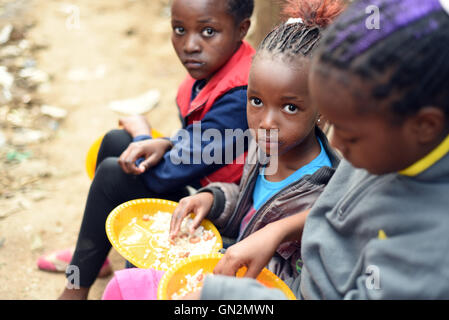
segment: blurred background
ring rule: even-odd
[[[121,108],[136,107],[147,117],[153,127],[166,135],[170,135],[180,127],[175,100],[176,90],[186,73],[176,57],[171,45],[170,0],[0,0],[0,299],[56,299],[66,283],[63,274],[42,272],[37,269],[36,260],[41,254],[75,245],[90,181],[85,168],[86,155],[90,145],[105,132],[117,126]],[[248,39],[255,47],[278,21],[279,6],[271,0],[256,0],[256,10]],[[100,299],[109,278],[97,280],[90,293],[90,299]],[[113,268],[117,270],[124,268],[124,259],[112,250],[110,256]]]

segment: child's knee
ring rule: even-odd
[[[130,192],[129,188],[131,188],[130,177],[125,174],[121,168],[118,163],[118,158],[114,157],[110,157],[103,160],[98,167],[95,174],[94,179],[91,186],[90,192],[99,195],[106,195],[110,199],[121,199]]]
[[[98,164],[109,157],[119,157],[123,151],[127,150],[126,149],[132,141],[132,137],[124,130],[118,129],[114,129],[105,134],[102,140],[101,146],[99,150],[97,158]]]
[[[96,190],[99,190],[110,197],[119,199],[126,198],[128,194],[133,194],[137,190],[141,191],[144,187],[135,176],[126,174],[119,165],[117,157],[109,157],[102,161],[96,171],[92,187]]]
[[[103,138],[102,145],[107,148],[111,148],[113,149],[118,143],[125,142],[128,144],[131,142],[132,138],[129,134],[129,133],[122,129],[114,129],[107,132]]]
[[[95,176],[98,177],[102,176],[103,177],[115,177],[120,175],[123,173],[121,168],[118,162],[118,158],[116,157],[108,157],[101,162],[97,168]]]

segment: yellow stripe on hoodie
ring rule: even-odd
[[[412,177],[417,175],[423,172],[432,166],[449,152],[449,135],[437,147],[426,156],[409,167],[399,172],[399,174]]]

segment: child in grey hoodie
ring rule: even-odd
[[[352,4],[328,31],[314,57],[309,80],[312,101],[334,126],[334,144],[345,157],[326,188],[310,211],[297,214],[268,225],[241,242],[232,257],[223,259],[218,269],[220,274],[232,274],[243,261],[249,268],[256,264],[259,269],[262,262],[244,258],[246,252],[260,249],[261,256],[269,256],[271,249],[286,240],[302,237],[302,250],[303,266],[301,276],[296,279],[296,297],[306,299],[449,299],[449,77],[449,4],[443,0],[378,0],[361,0]],[[206,277],[200,299],[285,299],[280,291],[265,288],[252,279],[239,279],[222,276]],[[374,3],[381,9],[382,28],[373,30],[367,27],[365,9]]]

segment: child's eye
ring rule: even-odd
[[[214,33],[216,32],[213,28],[209,27],[205,28],[202,32],[202,35],[206,37],[211,37],[216,34]]]
[[[292,104],[288,104],[283,107],[283,109],[284,111],[290,114],[296,114],[298,111],[298,107]]]
[[[174,27],[173,29],[175,33],[175,34],[179,35],[183,35],[185,33],[185,29],[182,27]]]
[[[262,107],[263,105],[262,101],[258,98],[250,98],[250,102],[252,106],[257,107]]]

